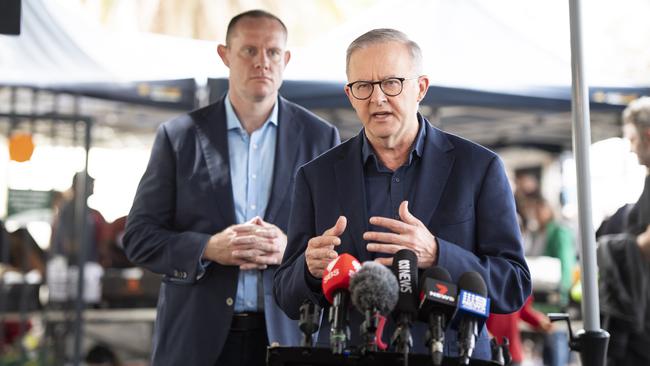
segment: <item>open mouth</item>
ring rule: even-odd
[[[381,118],[385,118],[392,115],[392,113],[390,112],[384,111],[380,111],[382,112],[376,112],[371,114],[372,117]]]

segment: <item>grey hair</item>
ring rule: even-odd
[[[647,128],[650,128],[650,97],[642,97],[633,101],[632,101],[622,113],[623,119],[623,123],[625,124],[629,123],[632,124],[640,131]]]
[[[403,44],[407,47],[411,55],[412,65],[419,76],[422,72],[422,53],[418,44],[410,39],[409,39],[407,35],[400,31],[388,28],[381,28],[379,29],[374,29],[365,33],[357,38],[348,46],[346,54],[346,75],[349,75],[349,66],[351,57],[354,52],[372,45],[387,42],[395,42]]]

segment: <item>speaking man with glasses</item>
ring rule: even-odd
[[[299,167],[338,143],[340,138],[335,128],[307,110],[284,99],[278,93],[290,54],[286,49],[287,29],[280,19],[265,11],[253,10],[235,16],[228,25],[225,45],[219,45],[217,51],[223,62],[229,69],[229,89],[227,94],[215,103],[162,124],[158,130],[147,169],[140,183],[128,221],[124,238],[125,250],[130,260],[164,276],[160,290],[154,339],[152,365],[262,365],[266,363],[266,346],[273,343],[288,346],[300,344],[300,333],[297,322],[290,320],[277,306],[272,297],[273,274],[284,253],[294,174]]]
[[[390,29],[377,29],[365,33],[350,44],[347,51],[347,84],[344,90],[364,127],[359,134],[300,168],[296,176],[295,190],[288,234],[288,245],[281,265],[275,275],[275,297],[282,309],[292,318],[298,318],[301,300],[307,298],[323,306],[327,305],[321,290],[321,279],[325,266],[340,253],[350,253],[361,261],[374,260],[387,265],[392,264],[392,255],[405,247],[416,252],[420,269],[436,265],[446,268],[455,282],[466,271],[478,271],[485,280],[492,303],[491,312],[508,313],[520,308],[531,291],[530,275],[524,257],[515,211],[513,196],[501,161],[496,154],[474,143],[434,128],[418,111],[419,102],[425,97],[429,84],[428,76],[422,74],[421,48],[403,33]],[[472,357],[487,359],[491,356],[486,332],[483,328]],[[426,325],[418,323],[414,329],[414,352],[425,352],[424,337]],[[457,355],[456,333],[450,329],[446,336],[445,354]],[[358,344],[361,315],[351,312],[352,344]],[[318,341],[321,346],[328,346],[329,326],[324,316]]]

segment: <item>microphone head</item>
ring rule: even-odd
[[[481,275],[477,272],[465,272],[460,278],[458,283],[460,291],[458,305],[458,311],[467,315],[482,319],[487,319],[489,312],[490,301],[487,295],[487,286]]]
[[[363,312],[370,309],[375,309],[384,314],[388,313],[393,310],[397,302],[398,294],[398,285],[397,280],[391,271],[383,265],[372,261],[368,261],[363,264],[361,268],[350,281],[350,289],[352,302],[359,311]]]
[[[401,314],[405,314],[413,315],[417,313],[419,292],[418,288],[418,272],[417,263],[418,265],[417,255],[412,251],[408,249],[402,249],[395,254],[393,258],[393,263],[392,270],[398,282],[399,287],[398,300],[393,314],[396,318]]]
[[[457,289],[456,285],[452,283],[450,274],[444,267],[434,266],[425,271],[420,281],[420,293],[419,320],[427,322],[429,315],[434,311],[444,314],[448,320],[456,310],[457,296]]]
[[[329,303],[333,303],[334,294],[339,290],[348,290],[350,283],[350,278],[361,268],[361,264],[356,258],[349,254],[343,253],[329,263],[323,274],[322,285],[323,292]]]

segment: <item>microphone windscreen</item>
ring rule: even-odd
[[[476,272],[467,272],[460,276],[458,284],[459,288],[458,309],[458,313],[462,316],[468,316],[476,318],[482,321],[486,320],[489,315],[490,301],[487,295],[487,287],[485,282],[480,274]]]
[[[458,284],[459,289],[475,293],[484,297],[487,297],[487,287],[485,282],[481,275],[477,272],[472,271],[463,273],[459,279]]]
[[[332,304],[335,292],[342,289],[347,290],[350,284],[350,280],[353,274],[357,272],[361,268],[361,264],[356,258],[349,254],[343,253],[329,263],[323,274],[322,284],[323,292],[327,300]]]
[[[417,313],[419,292],[418,287],[418,274],[417,263],[418,265],[417,255],[412,251],[408,249],[402,249],[395,254],[393,258],[393,264],[392,269],[394,274],[397,279],[399,287],[399,293],[397,304],[394,311],[394,315],[398,316],[403,313],[413,314]]]
[[[429,268],[424,272],[419,284],[419,289],[423,288],[424,282],[427,278],[432,278],[439,281],[452,282],[451,276],[448,271],[444,268],[439,266],[434,266]]]
[[[377,309],[380,313],[385,314],[393,310],[397,302],[398,294],[398,285],[397,280],[391,271],[383,265],[372,261],[369,261],[364,263],[359,271],[354,275],[350,281],[350,288],[352,303],[362,312],[369,309]]]
[[[434,266],[427,269],[423,274],[420,280],[420,290],[419,319],[424,322],[428,321],[429,316],[432,312],[443,313],[449,320],[455,311],[457,302],[457,289],[456,284],[452,283],[451,276],[445,268],[438,266]]]

